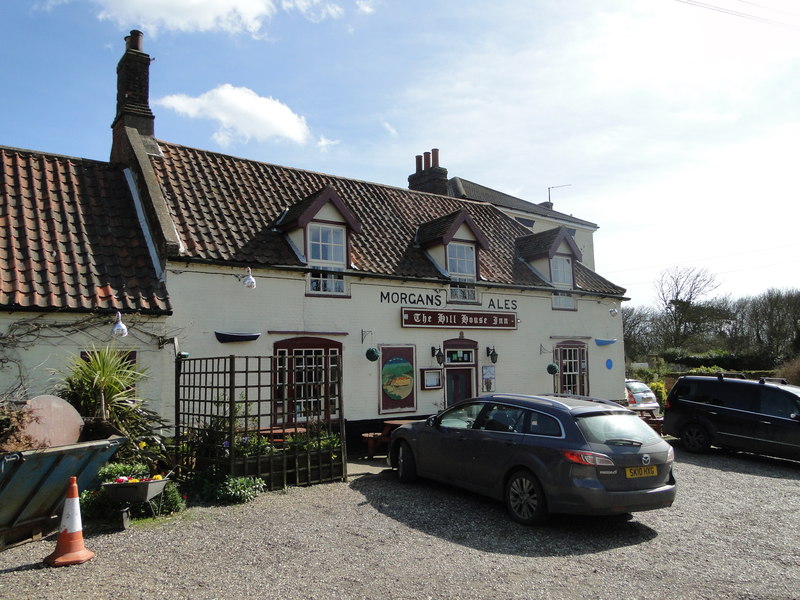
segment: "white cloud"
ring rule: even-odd
[[[154,35],[160,30],[190,32],[223,31],[235,34],[245,32],[256,37],[263,37],[265,24],[277,13],[278,0],[89,0],[100,7],[99,19],[113,21],[123,28],[139,27]],[[338,18],[344,14],[342,6],[325,0],[283,0],[279,7],[286,11],[296,11],[311,22],[318,22],[328,18]],[[71,0],[44,0],[47,9]]]
[[[173,110],[179,114],[193,119],[209,119],[217,122],[219,127],[212,137],[221,146],[225,147],[238,140],[246,142],[253,138],[260,141],[265,141],[272,138],[283,138],[302,145],[312,136],[304,118],[296,114],[286,105],[275,99],[258,96],[254,91],[244,87],[236,87],[229,84],[224,84],[197,97],[180,94],[172,95],[159,99],[155,103]]]
[[[374,4],[374,0],[357,0],[356,3],[357,8],[357,12],[364,14],[370,14],[374,13],[375,9]]]
[[[247,32],[256,36],[262,29],[265,21],[269,20],[276,12],[275,2],[271,0],[227,0],[223,2],[215,0],[119,0],[91,0],[102,8],[98,18],[113,21],[123,27],[141,27],[153,34],[159,30],[196,31],[200,32],[218,30],[234,33]]]
[[[306,18],[313,22],[318,22],[328,18],[339,18],[345,13],[342,7],[334,3],[321,0],[283,0],[281,5],[284,10],[297,10]]]
[[[398,132],[395,127],[390,124],[389,122],[385,121],[382,124],[391,137],[396,138],[399,136]]]
[[[317,143],[318,148],[322,152],[327,152],[328,148],[331,146],[339,144],[341,142],[338,140],[331,140],[321,135]]]

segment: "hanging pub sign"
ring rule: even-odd
[[[484,329],[517,329],[517,324],[516,312],[488,312],[428,309],[401,308],[402,327],[433,328]]]

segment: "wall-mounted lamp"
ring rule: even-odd
[[[117,311],[116,316],[116,320],[111,329],[111,335],[115,337],[124,337],[128,335],[128,329],[126,325],[122,322],[121,313]]]
[[[255,289],[257,284],[255,279],[252,275],[251,267],[247,267],[247,276],[242,279],[242,283],[246,288],[251,289]]]
[[[438,364],[441,365],[444,363],[445,357],[441,349],[433,346],[431,348],[431,355],[436,358]]]
[[[557,364],[553,363],[549,363],[546,368],[547,373],[551,375],[555,375],[559,373],[559,367]]]
[[[487,346],[486,350],[486,354],[490,359],[493,364],[497,362],[498,356],[498,354],[495,349],[494,346],[490,347]]]
[[[371,347],[366,350],[365,356],[369,361],[374,362],[378,360],[380,353],[377,348]]]
[[[612,308],[609,310],[609,314],[613,317],[617,316],[619,312],[618,309],[614,308]]]

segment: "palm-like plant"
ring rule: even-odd
[[[155,412],[145,406],[145,401],[136,395],[136,385],[147,377],[146,370],[131,360],[131,352],[108,346],[93,349],[82,355],[76,356],[69,362],[65,371],[61,373],[61,383],[57,385],[56,394],[71,403],[86,420],[109,424],[132,442],[131,447],[132,453],[144,458],[157,459],[164,456],[163,439],[155,430],[166,426],[166,422]],[[141,454],[154,454],[148,458]]]
[[[122,351],[107,346],[103,348],[94,348],[84,356],[74,357],[68,368],[67,381],[90,394],[83,398],[79,410],[84,416],[93,416],[108,422],[111,417],[110,405],[121,405],[125,407],[142,401],[135,396],[135,385],[146,377],[145,370],[139,367],[130,360],[130,351]]]

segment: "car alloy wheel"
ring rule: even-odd
[[[710,444],[710,436],[706,428],[699,424],[695,423],[690,423],[684,427],[681,433],[681,438],[682,444],[687,451],[694,453],[702,453],[708,451]]]
[[[537,524],[543,521],[547,515],[546,502],[542,488],[536,477],[530,472],[526,470],[518,470],[513,473],[506,484],[506,505],[513,519],[518,522],[527,525]]]

